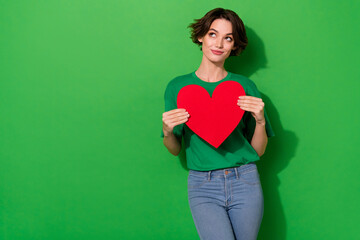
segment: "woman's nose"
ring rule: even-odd
[[[216,42],[216,47],[221,48],[223,47],[223,43],[222,39],[218,38]]]

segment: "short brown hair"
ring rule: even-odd
[[[234,45],[236,49],[231,51],[230,56],[237,56],[243,51],[244,51],[248,43],[248,39],[247,39],[245,27],[241,19],[234,11],[227,9],[219,8],[215,8],[205,14],[202,18],[198,19],[193,19],[196,21],[188,26],[191,30],[191,38],[194,43],[199,45],[202,51],[202,43],[197,40],[206,35],[213,21],[217,19],[224,19],[230,21],[232,24],[233,33],[234,41]]]

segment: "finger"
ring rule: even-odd
[[[249,99],[258,100],[262,100],[262,99],[257,97],[246,95],[242,95],[244,96],[239,96],[239,99]]]
[[[187,113],[188,112],[184,109],[176,109],[163,113],[163,116],[168,117],[166,116],[179,115],[177,116],[184,114],[186,115]]]
[[[168,122],[167,124],[168,126],[173,127],[174,127],[180,124],[184,123],[188,121],[188,117],[184,117],[186,118],[181,118],[174,120],[176,121]]]
[[[244,100],[250,100],[259,101],[263,101],[261,100],[263,99],[252,96],[245,95],[243,96],[239,96],[239,99]]]
[[[184,118],[186,119],[179,120],[176,124],[178,125],[184,123],[188,121],[188,118]]]
[[[260,103],[245,103],[241,102],[239,103],[238,101],[237,105],[241,107],[249,107],[260,108],[264,108],[264,104]]]
[[[171,111],[177,112],[175,111],[182,112],[186,112],[186,109],[184,108],[178,108]]]
[[[253,103],[262,104],[263,103],[262,99],[258,100],[250,99],[238,99],[237,101],[241,103]]]
[[[240,107],[241,109],[247,111],[255,113],[260,113],[262,109],[254,107]]]
[[[187,117],[190,116],[189,113],[185,112],[184,113],[180,113],[169,115],[164,117],[164,119],[170,120],[172,121],[177,118]]]
[[[187,116],[183,116],[185,117],[180,117],[169,120],[169,123],[172,124],[183,121],[184,120],[186,120],[190,117]]]
[[[175,109],[165,112],[166,115],[170,115],[183,112],[186,112],[186,110],[182,108],[180,109]]]
[[[261,106],[263,106],[264,108],[265,104],[261,99],[261,101],[247,100],[238,100],[237,103],[240,104],[253,104]]]
[[[262,102],[246,101],[238,101],[237,104],[240,105],[244,105],[259,106],[263,107],[266,105]]]
[[[167,115],[163,116],[163,120],[172,121],[173,121],[177,118],[189,117],[191,115],[187,112],[181,112],[183,113],[178,113],[170,115]]]

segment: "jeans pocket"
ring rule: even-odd
[[[260,177],[256,166],[253,167],[255,168],[252,168],[240,174],[240,180],[245,183],[251,185],[255,185],[260,184]]]
[[[202,176],[193,174],[189,174],[188,177],[188,188],[191,189],[199,188],[205,184],[208,180],[206,176]]]

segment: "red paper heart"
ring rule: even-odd
[[[232,81],[225,81],[217,86],[213,92],[212,97],[209,94],[203,87],[194,84],[183,87],[179,92],[177,98],[177,107],[186,109],[190,116],[186,123],[189,128],[200,137],[216,148],[218,148],[232,132],[239,123],[245,112],[236,104],[239,96],[245,95],[245,91],[239,82]]]

